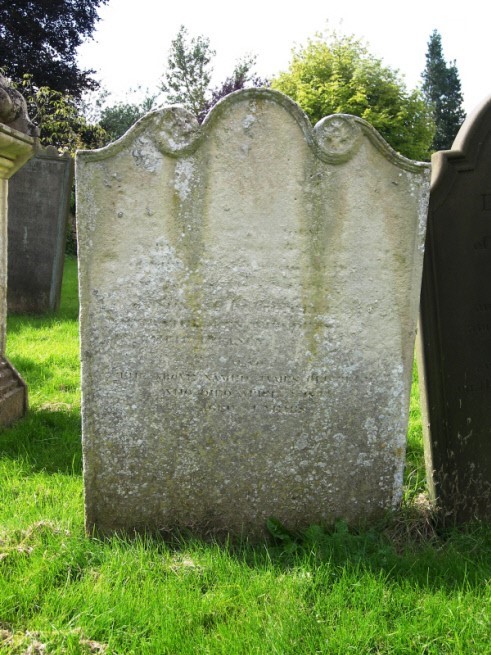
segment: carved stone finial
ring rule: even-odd
[[[39,134],[39,130],[30,120],[27,113],[27,105],[23,96],[16,90],[11,87],[5,77],[0,74],[0,122],[14,129],[36,138]]]
[[[347,161],[357,151],[361,141],[362,133],[361,129],[354,119],[350,116],[339,114],[325,117],[318,122],[314,129],[315,134],[319,145],[327,158],[334,163]]]

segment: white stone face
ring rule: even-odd
[[[269,517],[275,517],[293,529],[342,517],[352,522],[373,518],[400,500],[429,180],[428,166],[401,158],[362,120],[342,115],[325,118],[313,129],[297,106],[281,94],[267,90],[250,90],[231,95],[219,104],[200,128],[178,107],[147,115],[121,140],[103,150],[77,154],[77,176],[83,392],[83,438],[87,528],[100,530],[192,528],[198,535],[227,532],[260,536]]]

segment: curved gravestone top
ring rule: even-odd
[[[57,147],[52,145],[50,145],[43,147],[41,146],[36,149],[36,157],[45,159],[56,160],[62,162],[66,160],[71,159],[70,153],[66,151],[60,152]]]
[[[196,151],[212,130],[217,121],[236,104],[250,103],[252,112],[245,120],[245,128],[255,122],[254,113],[254,102],[269,102],[285,109],[297,123],[305,139],[320,160],[330,163],[340,163],[349,160],[357,151],[364,137],[386,158],[403,169],[411,171],[420,171],[429,167],[427,163],[410,160],[396,152],[391,147],[369,123],[358,117],[346,114],[337,114],[324,117],[313,128],[308,118],[301,108],[289,97],[277,91],[266,89],[246,89],[232,93],[224,98],[214,106],[200,126],[194,115],[183,107],[177,105],[154,110],[143,117],[118,140],[101,149],[86,151],[79,151],[78,155],[92,160],[110,157],[125,147],[129,141],[138,139],[141,134],[147,133],[161,153],[172,157],[184,156]]]
[[[475,170],[478,165],[479,159],[486,150],[486,141],[489,137],[489,124],[491,112],[491,97],[485,99],[469,114],[459,130],[450,150],[438,151],[432,155],[432,173],[431,180],[432,202],[433,207],[444,200],[451,191],[460,172],[465,173]]]
[[[291,529],[343,517],[353,522],[374,518],[400,500],[429,183],[429,166],[400,157],[364,120],[348,115],[327,116],[313,128],[299,106],[279,92],[258,89],[235,92],[216,105],[201,126],[181,107],[167,107],[144,116],[123,138],[101,150],[78,152],[76,164],[81,310],[84,464],[87,527],[101,530],[190,528],[199,533],[263,534],[266,520],[273,515]]]

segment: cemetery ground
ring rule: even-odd
[[[204,543],[184,534],[170,542],[150,537],[101,539],[84,536],[80,411],[76,260],[67,259],[61,308],[56,315],[37,317],[10,316],[8,326],[7,355],[29,384],[30,409],[26,418],[0,433],[0,654],[76,654],[91,653],[149,655],[209,653],[313,654],[382,653],[434,654],[489,653],[491,628],[491,526],[443,527],[434,521],[425,498],[425,480],[416,371],[412,394],[404,500],[402,509],[376,526],[349,530],[342,522],[328,530],[314,525],[301,535],[290,535],[272,521],[270,527],[274,540],[268,545]]]

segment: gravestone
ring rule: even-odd
[[[70,198],[73,181],[73,163],[68,153],[60,155],[54,146],[36,151],[36,156],[11,178],[9,185],[9,205],[8,238],[9,244],[8,267],[8,311],[15,313],[39,313],[55,311],[59,308]]]
[[[425,454],[431,494],[448,520],[460,522],[479,518],[489,520],[491,516],[491,98],[467,118],[450,151],[438,152],[432,157],[433,169],[421,303],[420,336],[418,340],[418,358],[424,424]]]
[[[19,93],[10,87],[5,78],[0,74],[0,426],[7,425],[21,416],[27,408],[27,388],[21,377],[4,356],[5,348],[7,301],[7,266],[8,220],[8,180],[33,156],[36,144],[37,129],[28,119],[25,101]]]
[[[271,516],[292,530],[342,517],[353,523],[373,519],[400,500],[429,183],[429,167],[398,156],[365,121],[348,115],[327,116],[313,128],[297,105],[277,91],[255,89],[233,93],[215,107],[200,128],[184,109],[174,106],[146,115],[120,140],[99,151],[79,152],[76,163],[81,317],[83,444],[87,529],[109,534],[114,530],[166,530],[189,528],[198,535],[243,534],[260,539]]]

